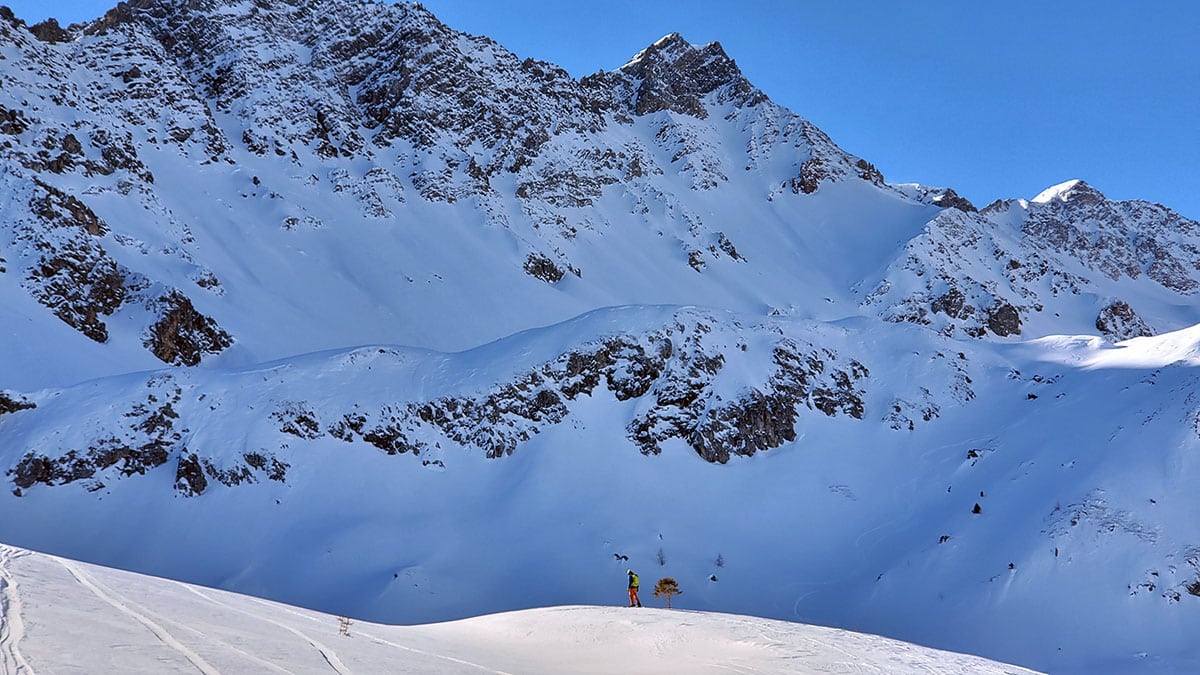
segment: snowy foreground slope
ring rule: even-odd
[[[213,589],[119,571],[0,545],[0,674],[15,675],[38,673],[243,673],[250,672],[423,673],[728,673],[814,673],[847,672],[888,675],[919,673],[1019,675],[1031,671],[978,658],[847,631],[741,616],[680,610],[569,606],[500,614],[441,624],[393,626],[354,621],[346,626],[339,617]]]

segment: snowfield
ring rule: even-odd
[[[926,673],[1017,674],[1034,672],[982,659],[848,631],[728,614],[647,608],[572,606],[527,610],[438,624],[393,626],[351,620],[223,591],[101,567],[0,545],[0,619],[0,674],[19,675],[38,673],[317,673],[641,673]]]

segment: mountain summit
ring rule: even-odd
[[[1073,179],[1048,188],[1033,198],[1031,202],[1041,204],[1046,204],[1055,201],[1067,202],[1074,200],[1079,200],[1087,202],[1093,202],[1104,201],[1106,197],[1097,190],[1080,179]]]
[[[696,46],[671,33],[616,69],[582,78],[447,26],[420,5],[347,0],[240,2],[133,0],[82,26],[31,25],[0,11],[0,327],[0,541],[368,619],[414,622],[559,603],[612,603],[629,568],[677,579],[682,606],[838,625],[1062,672],[1194,670],[1200,536],[1193,508],[1200,434],[1194,327],[1200,323],[1200,225],[1157,203],[1112,200],[1080,181],[978,208],[947,187],[899,185],[751,85],[718,43]]]
[[[669,110],[703,119],[709,114],[702,100],[712,94],[714,103],[719,104],[728,102],[739,107],[749,107],[767,100],[766,96],[746,80],[732,59],[728,57],[719,43],[713,42],[702,47],[693,46],[677,33],[671,33],[637,54],[618,71],[635,81],[632,105],[634,114],[643,115],[663,110]]]

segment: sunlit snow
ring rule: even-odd
[[[440,624],[391,626],[316,612],[218,590],[104,568],[0,545],[0,673],[15,675],[68,672],[139,673],[200,672],[204,674],[266,672],[554,674],[577,673],[814,673],[847,672],[886,675],[917,673],[1017,675],[1031,671],[976,658],[848,631],[735,615],[649,608],[566,606],[499,614]]]

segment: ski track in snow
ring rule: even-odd
[[[212,640],[217,640],[225,648],[235,652],[244,658],[253,662],[266,669],[281,673],[285,673],[289,675],[295,675],[292,671],[259,657],[252,653],[248,652],[229,642],[184,626],[185,627],[203,637]],[[175,582],[187,590],[191,591],[194,590],[179,582]],[[221,603],[214,603],[220,606],[228,608],[228,606]]]
[[[177,639],[161,625],[146,615],[138,611],[130,604],[113,597],[79,567],[66,559],[56,558],[59,563],[83,586],[112,607],[136,620],[148,629],[163,643],[176,651],[205,675],[220,675],[220,672],[200,656]]]
[[[306,642],[317,651],[332,670],[343,675],[351,675],[352,671],[339,658],[335,650],[311,637],[302,631],[286,624],[246,610],[221,601],[193,587],[179,582],[180,587],[200,597],[210,603],[271,624],[295,635]],[[277,606],[262,600],[250,597],[249,600],[277,612]],[[306,619],[311,618],[294,610],[285,610],[290,613]]]
[[[360,631],[359,634],[374,642],[395,648],[414,653],[441,659],[457,664],[463,665],[497,675],[515,675],[506,671],[496,670],[489,667],[464,660],[402,645],[367,634]]]
[[[24,625],[19,591],[15,578],[9,569],[13,560],[28,554],[13,549],[7,546],[0,545],[0,671],[7,675],[31,675],[35,672],[20,651],[20,643],[24,635]]]

